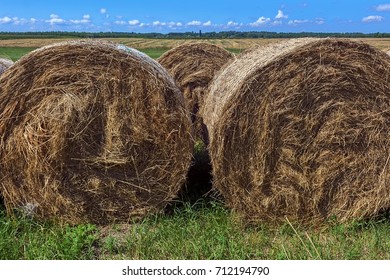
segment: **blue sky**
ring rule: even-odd
[[[239,31],[310,32],[390,32],[390,0],[377,1],[367,0],[343,1],[285,0],[281,1],[229,0],[220,1],[202,0],[168,0],[162,1],[152,0],[136,1],[114,0],[110,1],[74,0],[56,1],[0,0],[0,31],[76,31],[99,32],[115,31],[128,32],[162,32],[215,31],[235,30]]]

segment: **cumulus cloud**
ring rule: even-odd
[[[180,22],[174,22],[172,21],[167,23],[168,27],[172,27],[170,28],[176,27],[180,27],[184,25]]]
[[[383,20],[384,18],[385,17],[375,15],[371,15],[371,16],[364,17],[362,20],[362,22],[366,23],[375,22],[379,22]]]
[[[390,4],[382,4],[375,7],[376,10],[381,12],[386,11],[390,11]]]
[[[127,22],[122,20],[118,20],[114,22],[114,24],[119,25],[126,25],[127,23]]]
[[[271,25],[274,26],[282,25],[282,21],[280,20],[276,20],[272,22]]]
[[[21,25],[27,23],[28,21],[24,18],[13,17],[12,20],[13,24],[17,25]]]
[[[45,21],[46,22],[52,24],[50,25],[58,24],[62,24],[66,22],[65,20],[61,18],[57,15],[55,14],[51,14],[50,17],[50,19]]]
[[[202,25],[201,21],[194,20],[192,21],[187,23],[188,26],[198,26]]]
[[[325,23],[325,20],[322,18],[316,18],[315,21],[316,24],[321,25]]]
[[[227,24],[228,27],[235,27],[239,25],[238,23],[233,21],[229,21]]]
[[[100,10],[100,14],[105,15],[106,18],[109,18],[111,16],[107,13],[107,9],[105,8],[101,8]]]
[[[27,19],[25,18],[13,17],[11,18],[7,16],[0,18],[0,24],[4,24],[11,23],[15,25],[33,24],[34,24],[39,21],[38,20],[34,18]]]
[[[85,15],[84,15],[82,19],[78,20],[70,20],[70,23],[77,24],[86,24],[91,22],[90,17],[91,16],[87,14]]]
[[[0,24],[10,23],[12,20],[10,17],[6,16],[2,18],[0,18]]]
[[[151,24],[154,26],[166,26],[166,23],[165,22],[155,21]]]
[[[275,19],[287,19],[288,17],[288,15],[284,15],[283,11],[282,10],[278,10],[278,13],[275,17]]]
[[[306,23],[311,22],[308,20],[290,20],[288,23],[288,25],[295,25],[293,26]]]
[[[212,23],[209,19],[209,21],[203,23],[203,26],[207,27],[212,25]]]
[[[263,16],[261,17],[255,22],[249,24],[250,26],[255,27],[259,26],[263,26],[270,22],[272,20],[269,18],[267,18]]]
[[[136,19],[128,21],[128,24],[132,26],[139,25],[140,23],[140,21]]]

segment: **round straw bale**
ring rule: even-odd
[[[193,43],[183,44],[168,51],[161,56],[158,61],[172,76],[183,93],[190,111],[196,138],[207,141],[207,135],[205,135],[205,128],[201,116],[199,115],[208,86],[215,75],[223,65],[234,59],[234,55],[225,49],[209,43]]]
[[[191,160],[193,146],[190,117],[181,92],[167,72],[151,58],[135,50],[119,45],[98,41],[72,41],[41,48],[21,58],[0,78],[0,157],[0,185],[8,212],[12,213],[15,208],[34,213],[40,219],[52,219],[73,224],[84,222],[103,224],[141,217],[148,213],[161,210],[178,193],[185,179]]]
[[[214,178],[214,186],[223,196],[229,206],[244,216],[250,222],[267,221],[271,223],[288,220],[306,224],[316,224],[331,217],[343,221],[373,216],[390,205],[390,57],[366,44],[347,40],[325,39],[305,39],[290,41],[245,53],[229,66],[213,81],[206,102],[204,119],[210,134],[210,152]]]
[[[13,61],[5,58],[1,58],[0,56],[0,75],[13,64]]]

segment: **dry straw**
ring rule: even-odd
[[[73,224],[83,222],[102,224],[132,219],[161,209],[176,196],[184,181],[190,164],[193,145],[189,113],[185,108],[184,98],[166,71],[157,63],[145,55],[132,49],[100,41],[75,41],[43,47],[27,55],[14,64],[0,79],[0,136],[0,166],[1,178],[0,185],[8,212],[12,213],[16,209],[21,209],[42,219],[55,219]]]
[[[306,39],[290,41],[245,53],[229,66],[214,80],[207,98],[204,116],[211,137],[210,152],[214,176],[214,186],[224,197],[228,205],[245,216],[248,221],[282,222],[287,220],[310,224],[314,224],[334,216],[340,221],[373,216],[390,205],[390,57],[366,44],[347,40],[325,39]]]
[[[202,118],[199,114],[210,82],[223,65],[234,59],[234,55],[228,51],[210,43],[193,43],[183,44],[168,51],[161,56],[158,61],[172,76],[183,93],[188,106],[192,115],[192,120],[194,127],[196,138],[208,141]]]
[[[1,58],[0,56],[0,75],[13,64],[13,61],[5,58]]]

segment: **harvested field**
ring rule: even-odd
[[[172,49],[165,53],[157,60],[172,76],[183,93],[189,109],[191,113],[192,122],[194,127],[194,132],[196,139],[200,139],[207,143],[206,130],[204,126],[203,121],[199,113],[203,105],[204,97],[206,93],[210,82],[223,65],[234,59],[234,55],[224,49],[212,44],[206,43],[192,43],[181,45]]]
[[[169,49],[176,47],[185,43],[192,43],[201,42],[210,43],[226,49],[231,49],[242,50],[257,46],[264,46],[269,44],[273,44],[279,42],[286,41],[289,39],[154,39],[132,38],[107,38],[107,40],[126,45],[138,49],[152,49],[156,48]],[[68,40],[69,39],[12,39],[8,40],[0,40],[0,47],[39,47]],[[371,45],[378,49],[385,50],[390,49],[390,38],[359,38],[351,40],[358,41],[362,41]]]
[[[390,130],[390,57],[367,44],[348,40],[324,39],[297,39],[264,48],[259,48],[246,52],[221,72],[211,85],[210,93],[205,102],[204,119],[210,134],[210,151],[214,177],[214,186],[224,197],[229,206],[244,216],[247,221],[278,223],[287,220],[313,225],[335,216],[340,222],[378,215],[381,210],[390,208],[390,164],[390,141],[388,137]]]
[[[184,182],[191,161],[193,145],[190,119],[181,93],[168,73],[157,63],[147,56],[130,48],[101,41],[74,41],[47,46],[32,52],[18,60],[0,79],[0,129],[1,133],[0,156],[0,189],[3,195],[8,213],[22,212],[44,220],[48,219],[74,224],[85,222],[104,224],[120,221],[125,222],[162,209],[175,197]]]

